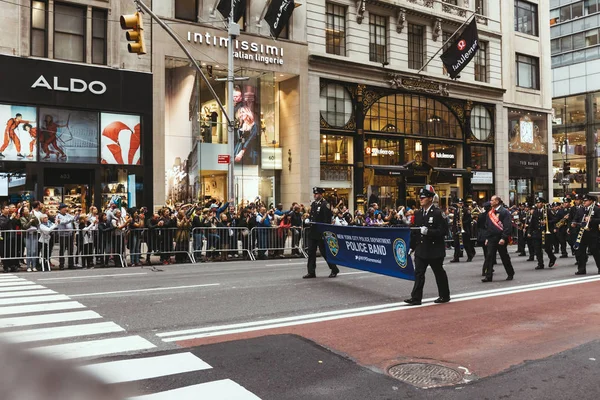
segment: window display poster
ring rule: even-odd
[[[237,128],[235,136],[234,151],[234,159],[236,164],[247,165],[258,165],[260,160],[260,152],[259,133],[260,121],[256,113],[255,94],[256,88],[250,85],[240,86],[236,85],[233,94],[235,119]]]
[[[39,156],[42,161],[53,162],[78,163],[97,163],[98,141],[98,113],[94,112],[51,108],[40,108],[39,135],[38,140]]]
[[[140,116],[136,115],[101,113],[101,163],[106,164],[131,165],[141,165],[141,135]]]
[[[35,107],[4,105],[0,104],[0,123],[3,131],[2,140],[0,144],[0,161],[4,160],[13,161],[35,161],[37,157],[35,147],[38,135],[36,109]]]

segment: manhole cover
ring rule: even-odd
[[[421,363],[408,363],[401,364],[391,367],[388,371],[390,375],[402,381],[421,388],[427,388],[454,384],[462,381],[462,374],[450,368],[441,365]]]

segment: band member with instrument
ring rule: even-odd
[[[528,261],[535,261],[535,250],[533,241],[532,236],[532,227],[531,223],[534,210],[534,208],[529,206],[526,202],[525,206],[526,218],[524,227],[524,231],[525,239],[529,255]]]
[[[509,238],[512,233],[512,221],[511,214],[502,204],[502,200],[497,194],[491,197],[491,208],[486,219],[486,230],[487,234],[486,245],[488,246],[487,255],[485,262],[487,265],[486,276],[481,282],[492,282],[494,270],[492,266],[496,258],[496,254],[499,253],[504,267],[508,276],[505,280],[513,280],[514,271],[507,248]]]
[[[583,197],[583,206],[578,210],[571,227],[579,229],[575,242],[572,244],[576,252],[578,270],[575,275],[586,275],[587,252],[589,248],[600,274],[600,250],[598,244],[600,217],[600,207],[596,206],[597,197],[588,194]]]
[[[570,208],[571,202],[569,197],[565,197],[562,202],[556,214],[556,222],[554,230],[559,244],[561,254],[560,258],[568,258],[567,247],[567,240],[569,221]]]
[[[454,258],[449,262],[454,263],[458,262],[462,252],[461,247],[462,245],[467,255],[467,262],[471,262],[475,254],[475,250],[471,240],[472,215],[469,209],[464,203],[464,199],[458,198],[456,207],[454,207],[454,216],[452,224],[452,230],[454,246]]]
[[[414,214],[414,222],[411,234],[410,248],[414,253],[415,275],[415,282],[410,298],[404,301],[410,305],[420,305],[422,300],[425,275],[428,265],[433,270],[438,288],[439,296],[433,303],[445,303],[450,301],[449,285],[447,275],[443,267],[443,263],[445,256],[445,240],[448,230],[448,225],[440,209],[433,205],[433,199],[436,193],[432,185],[426,185],[419,192],[421,209]]]
[[[561,203],[557,202],[553,202],[551,211],[549,212],[551,224],[551,228],[552,227],[550,236],[552,237],[553,254],[559,254],[560,250],[560,244],[559,244],[557,232],[555,232],[555,226],[559,221],[557,217],[558,212],[561,208]]]
[[[544,269],[543,251],[545,251],[549,259],[549,267],[552,268],[556,262],[556,257],[553,253],[552,248],[552,243],[550,237],[550,226],[548,206],[543,198],[538,197],[535,201],[536,203],[531,222],[531,230],[530,234],[534,245],[534,251],[538,264],[535,269],[537,270]]]
[[[575,221],[577,215],[583,206],[582,205],[582,197],[580,194],[576,194],[573,200],[574,206],[570,208],[569,216],[569,220],[570,226],[568,230],[568,242],[571,248],[572,254],[574,256],[576,256],[576,252],[573,246],[579,232],[579,229]],[[578,265],[577,261],[575,265]]]
[[[521,203],[517,211],[512,215],[515,220],[517,225],[517,235],[518,251],[517,249],[518,256],[525,256],[526,254],[525,250],[526,246],[525,224],[527,215],[525,211],[525,207],[526,203]]]

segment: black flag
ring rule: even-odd
[[[472,22],[466,26],[462,32],[456,35],[456,39],[454,41],[441,56],[444,65],[451,78],[455,79],[464,68],[474,57],[479,47],[478,32],[475,18],[473,18]]]
[[[246,0],[233,0],[234,6],[234,21],[237,23],[244,15],[246,8]],[[217,6],[217,9],[222,15],[225,19],[229,18],[231,10],[231,0],[220,0]]]
[[[264,18],[271,28],[271,34],[277,39],[284,28],[287,24],[295,8],[294,0],[272,0]]]

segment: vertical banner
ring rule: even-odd
[[[246,0],[233,0],[234,6],[234,20],[236,23],[243,17],[246,10]],[[217,9],[225,19],[229,18],[231,11],[231,6],[232,0],[220,0],[217,6]]]
[[[313,223],[310,229],[318,229],[322,236],[325,243],[327,261],[343,266],[398,278],[414,281],[414,268],[412,260],[408,253],[410,248],[410,228],[352,227]]]
[[[448,48],[441,56],[443,63],[451,78],[455,79],[474,57],[479,48],[478,33],[476,20],[474,17],[471,22],[465,27],[461,33],[456,35],[457,39]]]
[[[294,0],[272,0],[263,19],[267,22],[271,29],[271,34],[277,39],[287,24],[295,8]]]

